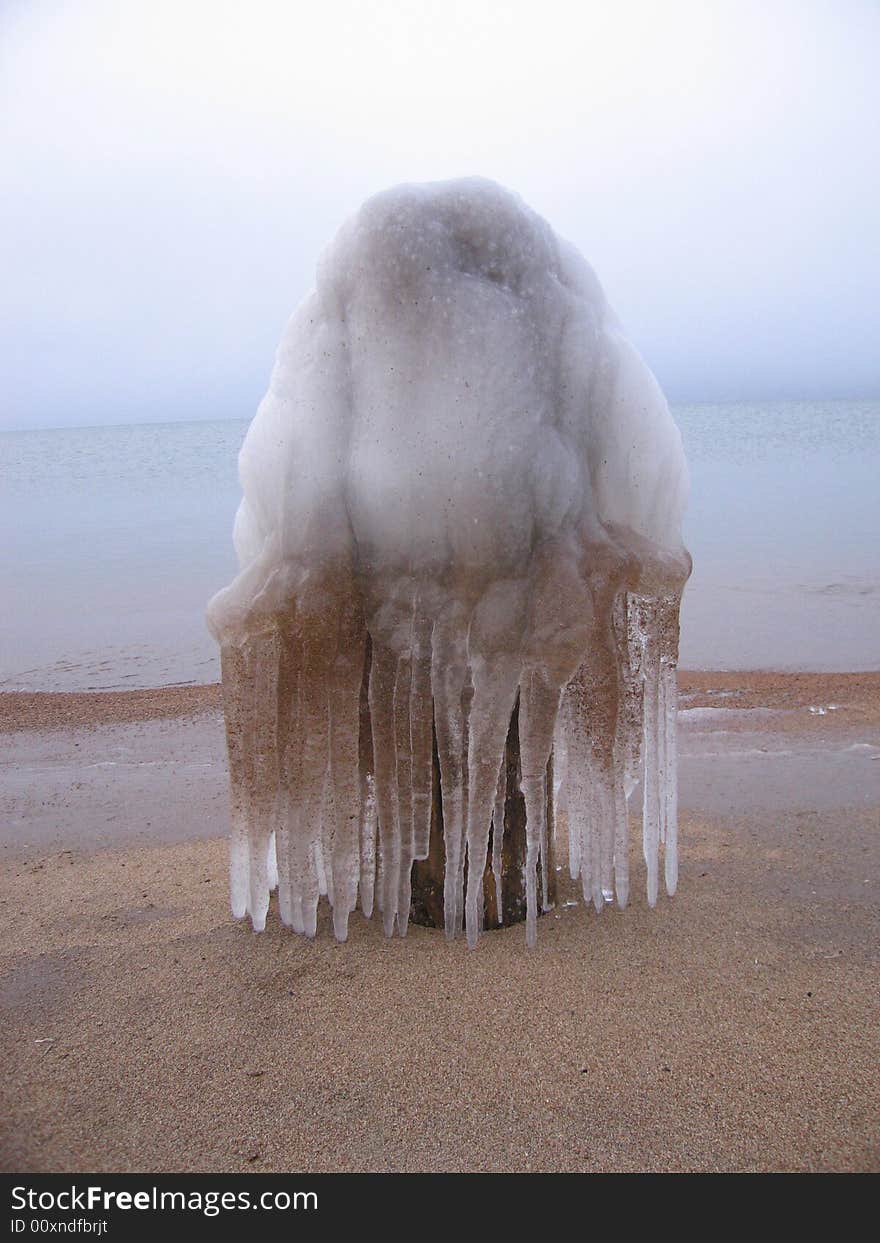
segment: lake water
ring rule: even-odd
[[[4,534],[0,573],[0,686],[4,689],[105,689],[217,680],[220,662],[203,620],[206,600],[235,573],[230,531],[239,496],[235,462],[247,421],[158,424],[12,432],[0,434],[0,520]],[[693,481],[684,535],[695,562],[683,609],[681,664],[687,668],[853,670],[880,669],[880,401],[676,406]]]

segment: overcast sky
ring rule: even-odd
[[[721,0],[634,2],[327,0],[205,0],[0,0],[0,317],[1,425],[7,427],[250,416],[264,391],[283,322],[311,286],[317,253],[364,197],[393,183],[482,173],[514,189],[587,255],[629,331],[673,401],[880,395],[880,3],[876,0]]]

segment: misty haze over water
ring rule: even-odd
[[[0,435],[0,520],[6,533],[0,587],[6,605],[0,625],[0,680],[3,689],[59,690],[125,688],[219,679],[216,647],[204,627],[207,599],[235,574],[231,527],[240,494],[235,460],[248,423],[237,420],[9,432]],[[686,668],[855,670],[880,669],[880,402],[763,403],[672,407],[684,438],[691,474],[691,497],[683,531],[695,565],[683,605],[681,663]]]

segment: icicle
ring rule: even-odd
[[[329,870],[325,865],[324,836],[325,808],[329,816],[327,785],[326,786],[320,823],[322,831],[312,840],[311,847],[313,855],[318,887],[318,896],[328,896],[329,892],[328,874]]]
[[[574,881],[578,879],[580,872],[580,837],[571,831],[570,816],[569,760],[567,745],[567,731],[564,695],[561,699],[561,709],[558,715],[553,747],[554,769],[554,822],[556,835],[565,834],[568,842],[568,861],[570,878]]]
[[[492,867],[495,889],[497,918],[499,925],[503,924],[502,863],[507,793],[507,749],[506,744],[500,767],[492,820]]]
[[[385,884],[385,853],[383,847],[381,833],[378,822],[378,799],[376,805],[377,812],[376,839],[376,872],[375,883],[374,906],[381,914],[384,910]]]
[[[599,788],[601,815],[602,837],[600,856],[602,897],[605,904],[613,902],[615,896],[614,883],[614,855],[616,835],[615,814],[616,810],[615,789],[615,772],[613,760],[606,762],[599,775]]]
[[[293,928],[289,848],[289,832],[286,821],[282,820],[282,805],[284,801],[284,791],[279,789],[279,822],[276,831],[276,861],[278,880],[278,904],[279,916],[283,925],[288,928]]]
[[[644,685],[644,721],[643,836],[643,850],[647,871],[647,897],[649,906],[653,907],[657,902],[659,871],[660,802],[660,780],[658,738],[659,724],[659,692],[660,666],[655,617],[652,612],[646,616],[644,652],[642,666]]]
[[[373,910],[377,868],[377,851],[376,847],[377,827],[377,808],[373,775],[370,771],[362,776],[362,791],[360,831],[360,894],[361,908],[365,917],[370,918]]]
[[[657,715],[657,754],[659,843],[665,849],[667,821],[666,810],[667,774],[666,751],[666,681],[663,675],[663,661],[661,656],[658,660]]]
[[[329,845],[330,827],[333,815],[332,787],[326,773],[320,806],[319,830],[312,843],[318,882],[318,897],[327,896],[332,904],[332,873],[329,865],[330,857]]]
[[[248,720],[251,759],[248,856],[249,862],[248,910],[254,931],[264,930],[270,897],[269,845],[276,821],[278,778],[277,733],[278,633],[272,631],[250,641],[247,657],[251,693]]]
[[[661,725],[664,734],[665,774],[665,791],[664,808],[666,827],[665,877],[667,893],[671,896],[676,893],[678,876],[678,791],[677,750],[677,709],[678,697],[677,676],[680,594],[675,594],[664,600],[662,616],[661,647],[661,670],[664,710]]]
[[[613,794],[614,802],[613,812],[614,820],[614,851],[613,860],[614,886],[618,907],[622,910],[626,908],[629,898],[629,832],[627,802],[624,783],[624,762],[619,753],[619,748],[615,745]]]
[[[545,795],[540,830],[539,853],[539,862],[541,869],[541,911],[546,913],[550,908],[550,872],[552,853],[550,847],[550,829],[553,822],[552,761],[552,740],[551,751],[548,756],[544,779]],[[557,695],[557,713],[558,711],[558,693]]]
[[[373,910],[377,873],[377,809],[375,789],[372,735],[369,701],[369,683],[371,663],[371,640],[367,633],[359,702],[359,740],[360,815],[359,834],[360,856],[360,900],[362,912],[366,918],[370,918]]]
[[[276,848],[276,831],[272,831],[269,841],[267,860],[267,873],[270,892],[278,888],[279,880],[278,866]]]
[[[595,763],[595,758],[591,752],[588,770],[589,790],[590,871],[591,875],[591,895],[593,906],[597,913],[601,913],[604,908],[603,877],[603,825],[601,776]]]
[[[665,831],[665,854],[664,865],[666,890],[671,897],[677,889],[678,870],[677,843],[677,751],[676,740],[677,694],[675,669],[663,662],[661,668],[662,703],[663,707],[660,729],[664,740],[664,782],[663,815]]]
[[[628,800],[639,780],[642,769],[643,715],[644,684],[642,677],[643,638],[641,630],[638,600],[631,594],[622,590],[616,599],[613,614],[613,621],[620,689],[620,706],[616,731],[616,747],[621,761],[625,795]]]
[[[488,838],[501,758],[504,751],[519,678],[518,660],[504,656],[498,660],[494,669],[478,666],[473,672],[474,693],[469,715],[467,837],[468,874],[466,908],[466,924],[468,945],[472,948],[476,945],[482,925],[482,888],[488,850]],[[536,861],[539,839],[536,827],[534,853]]]
[[[301,687],[302,657],[301,644],[292,623],[282,632],[279,669],[278,717],[279,781],[278,857],[279,861],[279,912],[283,922],[299,933],[303,932],[299,837],[299,818],[298,795],[302,771],[302,706]]]
[[[628,798],[636,783],[641,751],[642,719],[642,702],[640,672],[641,645],[631,614],[631,597],[624,589],[617,593],[613,603],[611,618],[617,677],[617,713],[612,751],[612,787],[614,834],[613,857],[614,887],[618,907],[625,910],[629,899],[629,845]]]
[[[301,688],[301,766],[294,792],[298,809],[298,822],[295,836],[301,881],[300,888],[303,930],[306,936],[313,937],[316,931],[317,908],[321,885],[318,867],[323,864],[326,872],[327,862],[324,858],[322,824],[330,761],[329,694],[334,644],[327,643],[326,623],[319,612],[325,598],[316,591],[303,624]]]
[[[433,724],[431,678],[433,620],[421,611],[417,604],[413,627],[412,682],[410,704],[410,727],[412,763],[412,816],[413,858],[419,860],[428,858],[430,837],[433,766],[432,742]]]
[[[239,920],[246,915],[249,883],[248,846],[248,808],[250,772],[244,752],[250,733],[247,717],[249,690],[247,678],[247,662],[243,646],[225,643],[221,649],[221,663],[230,785],[231,836],[230,841],[230,899],[233,916]]]
[[[626,898],[625,811],[617,753],[621,691],[619,642],[611,618],[612,591],[607,585],[597,595],[597,619],[591,648],[569,683],[565,695],[565,725],[569,795],[568,813],[570,841],[570,868],[580,870],[584,902],[591,902],[598,913],[614,898],[617,874]],[[621,866],[616,870],[616,856],[621,855]]]
[[[411,648],[398,657],[394,694],[394,723],[397,764],[397,829],[398,839],[396,843],[398,890],[396,901],[399,934],[405,937],[408,927],[411,899],[411,872],[414,853],[413,826],[413,772],[411,714],[413,672]]]
[[[577,879],[580,875],[583,900],[588,904],[592,899],[591,878],[590,819],[590,756],[583,683],[579,676],[571,680],[564,693],[562,710],[566,742],[567,764],[566,784],[568,789],[568,831],[575,844],[570,849],[570,865],[576,860],[577,868],[572,879]]]
[[[393,935],[398,907],[400,864],[400,834],[398,812],[397,754],[394,705],[398,670],[397,656],[393,651],[379,644],[374,636],[369,691],[379,835],[381,842],[382,883],[380,900],[386,936]]]
[[[527,906],[527,944],[535,945],[537,933],[537,910],[536,869],[538,858],[542,857],[543,896],[542,906],[548,905],[548,889],[549,851],[547,847],[547,771],[559,707],[559,690],[548,681],[546,670],[532,669],[525,675],[521,692],[519,720],[522,786],[526,807],[527,854],[525,871]]]
[[[457,876],[453,879],[455,899],[455,927],[456,935],[463,932],[466,918],[465,907],[465,871],[468,864],[467,827],[469,818],[470,796],[469,750],[471,729],[471,713],[474,696],[474,688],[471,667],[467,665],[461,696],[462,744],[461,767],[462,781],[461,798],[462,820],[462,837]]]
[[[362,684],[365,649],[365,631],[362,615],[354,610],[347,618],[340,635],[338,652],[333,669],[329,703],[330,729],[330,784],[332,789],[333,823],[334,828],[331,851],[333,921],[335,934],[339,941],[347,940],[349,915],[356,905],[360,863],[360,845],[359,841],[361,788],[359,765],[360,693]]]
[[[464,846],[466,758],[466,719],[464,701],[467,674],[465,621],[461,613],[448,608],[435,623],[431,674],[435,724],[443,804],[445,860],[444,907],[446,937],[452,938],[460,931],[463,909],[462,894],[464,859]]]

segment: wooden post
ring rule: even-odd
[[[519,708],[518,700],[511,718],[505,753],[507,772],[502,861],[502,911],[498,913],[495,878],[491,867],[492,849],[491,833],[487,865],[483,879],[484,905],[484,930],[526,921],[526,900],[524,870],[526,855],[526,824],[525,801],[520,789],[520,755],[518,725]],[[443,896],[445,868],[445,849],[443,835],[442,795],[439,764],[435,737],[433,756],[432,815],[429,858],[413,864],[411,921],[422,926],[444,928]],[[555,901],[556,879],[552,849],[553,827],[553,764],[551,755],[547,769],[547,788],[548,896],[550,904]],[[542,889],[542,861],[538,861],[538,888],[540,914]]]

